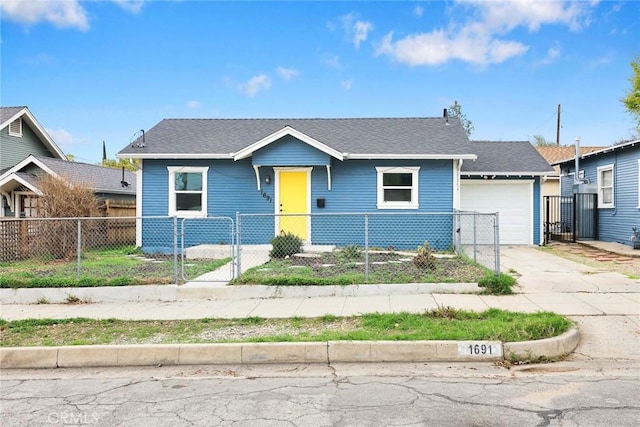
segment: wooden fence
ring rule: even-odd
[[[77,218],[51,219],[10,219],[0,220],[0,261],[9,262],[21,260],[44,255],[58,257],[62,254],[66,256],[71,255],[75,256],[77,245]],[[83,224],[82,240],[82,248],[87,249],[118,247],[126,245],[135,245],[136,237],[135,201],[106,200],[102,208],[104,219],[80,220]]]

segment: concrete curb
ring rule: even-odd
[[[509,343],[478,341],[343,341],[280,343],[171,344],[151,345],[105,345],[42,347],[10,347],[0,348],[0,369],[110,367],[169,365],[197,365],[293,363],[321,363],[325,364],[354,362],[358,363],[375,362],[493,362],[505,360],[538,361],[542,358],[552,360],[569,354],[577,347],[579,340],[579,329],[575,328],[557,337],[534,341]]]

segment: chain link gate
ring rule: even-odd
[[[178,232],[181,237],[180,254],[180,277],[182,282],[228,282],[234,278],[235,266],[237,259],[235,255],[234,222],[231,217],[203,217],[201,218],[186,218],[181,221]],[[221,260],[228,261],[221,264]],[[199,260],[197,264],[192,261]]]

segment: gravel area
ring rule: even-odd
[[[553,242],[543,249],[556,255],[602,270],[621,273],[633,278],[640,278],[640,257],[631,257],[609,253],[604,251],[578,244],[563,243]]]

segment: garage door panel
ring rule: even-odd
[[[484,181],[480,182],[461,181],[461,201],[460,205],[462,210],[486,213],[499,213],[500,244],[531,244],[531,234],[532,214],[531,183],[502,183],[495,181],[488,183]]]

